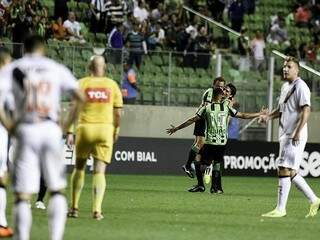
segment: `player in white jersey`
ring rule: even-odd
[[[320,199],[318,198],[302,176],[298,173],[308,135],[307,123],[310,113],[310,91],[307,85],[299,76],[299,64],[298,60],[292,57],[287,57],[284,62],[283,69],[283,77],[286,82],[282,85],[278,108],[274,110],[263,118],[265,121],[276,118],[280,118],[279,127],[279,155],[278,170],[279,182],[277,207],[272,211],[262,215],[264,217],[282,217],[286,216],[286,206],[292,182],[307,197],[311,205],[309,212],[305,217],[312,217],[316,215],[320,205]]]
[[[0,74],[1,79],[8,84],[2,88],[2,94],[13,93],[15,104],[14,118],[10,119],[1,117],[1,122],[16,139],[17,143],[13,166],[13,185],[16,199],[14,208],[15,230],[15,238],[21,240],[28,240],[29,238],[32,221],[31,209],[28,202],[30,201],[31,195],[39,191],[40,175],[42,171],[47,186],[50,193],[50,198],[48,206],[50,240],[59,240],[63,239],[64,228],[66,219],[67,205],[63,191],[66,186],[65,172],[65,168],[62,156],[62,147],[61,143],[62,135],[61,127],[59,125],[60,99],[63,92],[69,92],[75,103],[64,125],[64,129],[68,129],[76,117],[80,104],[83,100],[75,78],[67,68],[43,56],[44,54],[44,46],[42,38],[37,36],[28,36],[24,43],[24,48],[26,53],[24,57],[15,61],[4,68]]]
[[[10,237],[14,234],[13,233],[12,229],[8,227],[8,225],[6,217],[6,199],[7,201],[6,192],[7,167],[8,151],[8,133],[6,129],[0,124],[0,238],[5,237]],[[7,49],[3,48],[0,48],[0,69],[4,68],[3,67],[11,62],[11,58],[10,53]],[[6,102],[8,102],[4,99],[0,99],[1,102],[3,102],[2,106],[6,106]]]

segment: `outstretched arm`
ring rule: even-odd
[[[260,112],[255,113],[251,113],[237,112],[235,116],[235,117],[245,119],[251,119],[259,117],[263,115],[267,115],[268,114],[267,109],[262,108]]]
[[[179,130],[187,127],[193,123],[200,119],[201,118],[197,115],[194,115],[196,116],[190,118],[178,126],[176,127],[172,125],[170,125],[171,127],[167,129],[166,130],[167,134],[172,135],[174,133]]]

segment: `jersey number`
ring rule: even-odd
[[[49,94],[51,89],[51,85],[47,82],[43,81],[38,82],[40,83],[28,83],[27,91],[26,108],[28,112],[36,112],[41,116],[46,117],[48,114],[50,110],[50,102],[49,98],[50,98]]]

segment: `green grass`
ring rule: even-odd
[[[91,176],[86,176],[86,185],[81,199],[80,210],[80,219],[69,219],[66,226],[65,239],[70,240],[94,239],[99,240],[134,240],[176,240],[195,239],[204,240],[208,239],[231,240],[252,239],[256,240],[265,239],[279,240],[290,239],[319,239],[319,232],[320,214],[311,220],[303,218],[309,209],[309,203],[299,191],[292,187],[287,208],[287,217],[279,219],[261,219],[260,214],[272,210],[276,202],[277,178],[233,177],[223,177],[225,194],[221,195],[213,195],[208,192],[202,193],[190,193],[186,191],[194,182],[186,177],[166,176],[137,176],[109,175],[107,179],[107,192],[103,207],[105,219],[99,222],[92,219],[90,210],[91,202]],[[47,221],[45,212],[40,210],[33,210],[33,217],[32,240],[38,240],[47,239]],[[320,187],[317,179],[307,179],[316,192],[320,194]]]

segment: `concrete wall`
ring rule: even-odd
[[[157,106],[135,105],[125,105],[122,119],[120,135],[122,136],[131,137],[170,138],[165,132],[165,129],[169,127],[171,123],[176,126],[188,118],[194,116],[196,108],[188,107],[179,107]],[[310,117],[309,124],[309,142],[318,143],[320,142],[320,112],[313,112]],[[193,126],[189,126],[188,128],[179,131],[175,133],[174,138],[183,138],[187,139],[193,138]],[[273,140],[277,142],[278,130],[278,121],[274,121],[273,134]],[[254,132],[254,128],[246,132]]]

